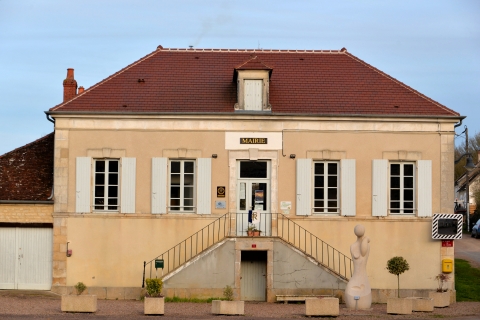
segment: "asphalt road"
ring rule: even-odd
[[[473,267],[480,268],[480,239],[471,238],[469,234],[463,234],[463,238],[458,240],[454,240],[455,258],[463,259],[469,261]]]

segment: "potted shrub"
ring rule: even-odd
[[[407,261],[402,257],[396,256],[387,261],[387,268],[388,272],[397,276],[397,281],[398,287],[397,294],[397,298],[387,298],[387,313],[400,314],[411,314],[413,306],[411,299],[404,299],[400,298],[400,294],[399,275],[410,269]]]
[[[82,282],[78,282],[74,287],[77,295],[62,295],[61,302],[61,312],[96,312],[97,308],[97,295],[81,295],[87,289],[86,285]]]
[[[251,237],[254,236],[260,236],[261,231],[257,229],[255,225],[250,225],[247,229],[247,235]]]
[[[446,287],[445,289],[445,284],[449,279],[450,281],[450,277],[448,274],[440,273],[434,278],[436,279],[438,283],[438,287],[436,291],[434,292],[429,292],[429,297],[434,299],[434,307],[448,307],[450,303],[450,293]]]
[[[144,315],[164,315],[164,297],[160,294],[163,287],[163,281],[160,279],[149,279],[144,280],[146,281],[146,293],[144,301]]]
[[[228,285],[223,289],[224,300],[212,300],[212,314],[233,315],[244,315],[244,301],[233,301],[234,297],[233,289]]]

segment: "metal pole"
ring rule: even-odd
[[[466,208],[467,228],[467,232],[470,232],[470,223],[469,200],[469,173],[467,169],[465,173],[466,177]],[[465,130],[466,142],[466,153],[469,154],[468,137],[468,129],[466,126]],[[467,158],[468,160],[468,155]]]

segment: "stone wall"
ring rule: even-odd
[[[13,223],[53,223],[53,204],[0,204],[0,222]]]

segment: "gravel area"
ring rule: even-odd
[[[98,311],[94,314],[84,314],[62,313],[60,309],[60,296],[47,292],[0,290],[0,319],[81,319],[88,318],[111,319],[134,319],[157,318],[153,316],[143,316],[143,302],[131,300],[98,300]],[[165,303],[165,315],[161,319],[245,319],[294,319],[305,318],[305,304],[292,304],[256,302],[245,302],[245,316],[217,316],[211,314],[211,304],[205,303]],[[358,320],[369,319],[432,319],[439,318],[462,319],[480,319],[480,302],[460,302],[445,308],[435,308],[434,313],[427,313],[415,312],[411,315],[387,315],[386,310],[386,304],[374,304],[371,310],[363,311],[353,311],[345,308],[345,305],[340,305],[340,316],[336,319],[354,319]]]

